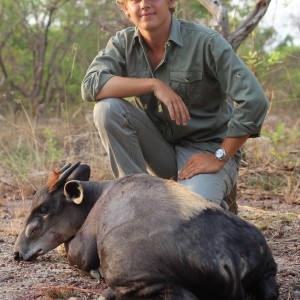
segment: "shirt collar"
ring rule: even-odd
[[[169,41],[172,41],[180,46],[183,46],[183,44],[181,32],[181,28],[179,20],[176,17],[172,16],[172,21],[170,34],[169,39]]]
[[[182,36],[181,34],[180,23],[178,19],[176,17],[172,16],[171,30],[170,33],[168,41],[172,41],[180,46],[183,46]],[[135,27],[134,39],[134,43],[140,40],[140,36],[139,31],[137,27]]]

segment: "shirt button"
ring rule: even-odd
[[[169,47],[170,46],[170,42],[169,41],[165,44]]]
[[[184,79],[185,83],[189,83],[190,80],[187,78]]]

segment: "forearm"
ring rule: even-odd
[[[96,95],[96,100],[99,100],[107,98],[124,98],[134,96],[138,96],[149,93],[153,93],[157,99],[163,103],[166,107],[170,115],[171,120],[175,121],[177,125],[183,124],[182,125],[186,126],[187,122],[190,118],[189,112],[186,106],[181,97],[176,94],[171,88],[162,81],[158,79],[152,78],[128,78],[124,77],[112,76],[106,83]]]
[[[124,77],[114,76],[108,80],[101,90],[96,94],[96,100],[99,100],[107,98],[124,98],[134,96],[139,96],[145,94],[150,93],[154,91],[155,81],[157,79],[149,78],[128,78]]]
[[[191,156],[183,167],[178,174],[178,179],[182,180],[189,179],[198,174],[203,174],[216,173],[222,169],[226,162],[225,160],[223,161],[216,159],[213,154],[209,153],[200,153]],[[245,136],[239,137],[232,138],[232,137],[224,139],[220,146],[225,149],[228,157],[231,158],[233,157],[246,141],[248,139],[249,135]]]
[[[244,135],[246,136],[236,137],[228,137],[224,139],[220,146],[221,147],[225,149],[228,157],[233,157],[237,152],[244,144],[249,137],[249,135]]]

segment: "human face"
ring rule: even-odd
[[[174,7],[175,0],[127,0],[125,4],[122,6],[122,10],[139,29],[141,32],[146,31],[152,32],[156,30],[163,31],[165,27],[163,26],[170,26],[171,22],[171,13],[170,9]]]

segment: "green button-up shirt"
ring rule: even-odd
[[[197,24],[172,17],[172,24],[169,38],[165,45],[165,54],[163,59],[156,69],[152,69],[141,37],[137,28],[128,28],[118,32],[110,40],[104,50],[100,51],[90,66],[82,83],[82,96],[85,101],[94,101],[98,92],[112,76],[121,76],[135,78],[158,78],[171,87],[183,100],[188,108],[191,118],[188,122],[187,126],[179,125],[172,121],[165,106],[156,99],[153,94],[147,94],[137,98],[139,104],[161,131],[166,140],[172,143],[176,143],[182,140],[192,143],[201,144],[203,150],[214,151],[222,141],[224,137],[240,137],[248,134],[253,137],[259,135],[268,106],[268,101],[258,81],[244,63],[236,54],[228,43],[216,31]],[[234,109],[225,99],[232,98],[235,104]]]

